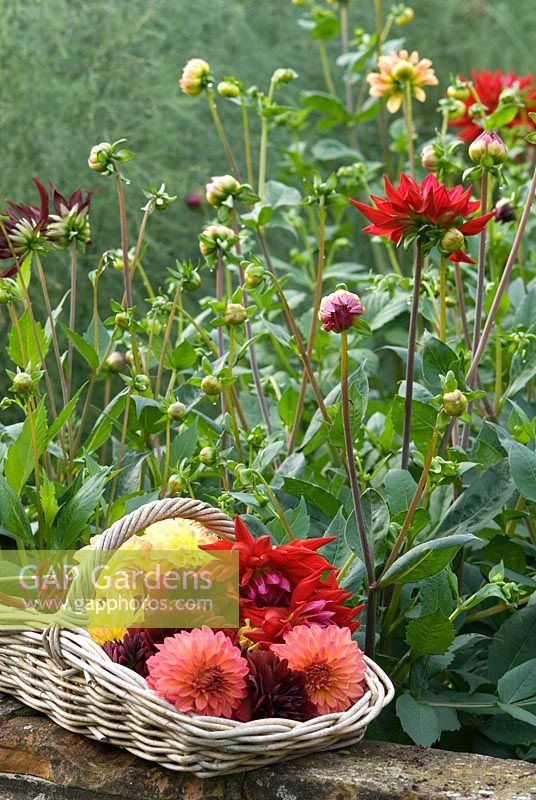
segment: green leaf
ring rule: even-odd
[[[529,698],[536,697],[536,657],[513,668],[500,678],[498,682],[498,692],[500,700],[504,703],[515,703]]]
[[[506,703],[500,702],[498,704],[499,708],[513,718],[520,721],[536,727],[536,714],[533,713],[523,708]]]
[[[8,483],[4,477],[0,474],[0,534],[7,535],[31,546],[35,546],[33,534],[29,520],[19,496]]]
[[[295,508],[285,511],[285,517],[295,537],[300,539],[306,538],[309,532],[311,520],[307,510],[306,499],[302,496],[299,503]],[[279,519],[275,519],[268,527],[278,543],[284,543],[288,538],[287,533]]]
[[[423,337],[422,359],[423,361],[423,376],[425,381],[430,387],[434,393],[438,393],[441,389],[441,381],[439,376],[446,376],[449,370],[453,371],[455,375],[463,385],[463,377],[459,365],[459,359],[456,353],[444,343],[437,339],[426,331]]]
[[[355,436],[365,414],[368,402],[368,381],[364,364],[362,363],[358,368],[349,378],[349,410],[350,424],[353,435]],[[336,447],[344,447],[344,432],[342,414],[342,403],[340,403],[329,434],[329,443]]]
[[[340,500],[324,489],[309,482],[295,478],[289,477],[285,477],[283,483],[284,489],[295,497],[303,497],[314,506],[330,517],[335,517],[341,506]]]
[[[98,368],[100,361],[99,356],[92,346],[81,336],[66,326],[62,324],[61,327],[65,335],[70,341],[78,352],[90,367],[93,371]]]
[[[480,474],[451,507],[443,519],[433,532],[434,536],[449,536],[459,530],[469,533],[477,532],[487,525],[503,508],[515,491],[515,486],[510,474],[507,459],[502,459]]]
[[[53,441],[56,436],[69,419],[73,413],[80,397],[87,384],[84,384],[76,393],[53,421],[48,431],[48,442]]]
[[[412,413],[410,431],[411,439],[415,444],[418,450],[427,452],[434,430],[437,418],[437,411],[433,407],[413,399],[412,404]],[[391,416],[394,428],[396,432],[402,435],[404,424],[404,413],[405,399],[398,394],[394,399],[391,411]]]
[[[454,640],[454,629],[452,623],[440,610],[436,610],[434,613],[411,620],[406,628],[406,642],[416,654],[421,655],[427,654],[432,655],[440,655],[446,652]]]
[[[38,321],[35,322],[36,331],[34,332],[30,317],[28,311],[25,311],[19,320],[18,330],[16,326],[11,327],[9,336],[8,353],[12,361],[18,366],[24,369],[30,364],[35,368],[41,365],[41,355],[46,356],[48,350],[49,344],[42,327]]]
[[[317,140],[313,146],[311,151],[314,158],[319,161],[336,161],[350,159],[354,161],[362,160],[362,155],[356,150],[349,147],[336,139],[327,138]]]
[[[274,209],[282,207],[296,207],[301,205],[302,196],[299,190],[293,187],[277,181],[271,180],[266,182],[264,192],[263,201]]]
[[[527,447],[517,442],[512,442],[509,454],[509,464],[512,477],[518,490],[523,497],[532,502],[536,502],[536,454]]]
[[[363,493],[361,500],[367,538],[372,545],[376,564],[382,564],[386,554],[386,539],[389,529],[390,519],[388,507],[381,495],[373,489],[369,488]],[[345,535],[348,545],[360,560],[364,560],[356,522],[355,512],[352,512],[346,524]]]
[[[174,437],[171,443],[171,450],[170,461],[171,465],[178,465],[181,460],[192,456],[196,452],[199,437],[197,419],[190,427],[183,430]]]
[[[8,449],[4,464],[4,475],[12,488],[19,496],[23,491],[24,486],[34,467],[34,448],[32,440],[32,429],[29,418],[27,417],[16,440]],[[36,446],[38,458],[42,455],[48,441],[47,416],[43,398],[33,413],[33,424],[35,431]]]
[[[298,393],[295,388],[289,385],[282,394],[277,406],[279,415],[282,421],[286,427],[290,427],[293,424],[296,407],[298,397]]]
[[[490,130],[503,127],[507,125],[516,117],[519,112],[519,109],[517,105],[505,105],[499,107],[491,114],[486,118],[486,126],[488,130]]]
[[[453,610],[453,597],[448,576],[448,570],[444,570],[439,573],[426,579],[420,587],[420,602],[423,612],[427,615],[439,610],[444,612]]]
[[[364,298],[364,303],[366,310],[366,319],[373,331],[381,329],[401,314],[409,311],[408,298],[406,294],[398,293],[392,299],[388,292],[377,291],[372,294],[368,295]]]
[[[536,605],[531,605],[524,609],[518,611],[504,622],[494,636],[489,650],[488,675],[492,681],[497,681],[504,675],[519,665],[536,658]]]
[[[439,738],[441,731],[438,715],[434,709],[426,703],[416,701],[410,694],[403,694],[396,700],[396,711],[403,729],[416,744],[424,746],[431,746]]]
[[[197,363],[198,357],[196,350],[190,343],[190,342],[186,340],[181,343],[169,353],[166,356],[165,367],[181,371],[192,367]]]
[[[304,92],[301,97],[303,105],[307,108],[333,118],[334,120],[343,124],[347,124],[351,120],[351,116],[346,109],[342,102],[331,95],[323,92]]]
[[[380,586],[385,586],[392,583],[399,584],[414,583],[438,573],[448,565],[461,547],[477,538],[469,534],[460,534],[428,541],[414,547],[395,561],[386,573],[380,582]]]
[[[387,500],[391,513],[391,517],[397,517],[398,515],[407,511],[415,493],[417,485],[409,471],[401,469],[392,469],[387,474],[385,478],[385,487],[387,496]]]
[[[107,468],[87,479],[73,496],[59,509],[54,534],[54,544],[57,549],[68,549],[76,545],[87,527],[88,521],[93,514],[101,499],[104,488],[111,477],[111,469]]]

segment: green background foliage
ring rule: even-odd
[[[231,74],[264,90],[275,67],[294,67],[301,77],[283,95],[297,98],[301,91],[323,88],[318,52],[308,35],[297,24],[302,9],[285,0],[37,0],[31,3],[0,0],[2,69],[1,123],[2,131],[2,169],[0,177],[0,196],[33,203],[32,175],[54,181],[64,194],[79,186],[104,190],[94,198],[91,217],[95,240],[84,263],[91,269],[102,251],[120,245],[115,194],[111,182],[97,178],[85,166],[91,144],[127,136],[128,146],[139,155],[127,168],[133,185],[127,188],[130,218],[138,218],[143,199],[139,189],[149,180],[166,182],[169,191],[181,197],[202,186],[210,175],[228,170],[203,97],[197,100],[181,95],[177,82],[184,62],[195,55],[207,59],[218,76]],[[418,48],[422,56],[432,57],[443,90],[451,73],[468,71],[471,67],[526,71],[531,68],[530,32],[535,28],[532,0],[518,0],[514,3],[479,0],[415,0],[415,21],[406,28],[394,28],[390,38],[405,36],[409,49]],[[159,219],[154,216],[149,227],[146,268],[161,275],[178,258],[197,257],[197,235],[202,225],[202,214],[191,213],[180,201]],[[373,28],[373,0],[358,0],[350,5],[350,27]],[[46,263],[58,298],[66,284],[66,264],[62,254],[53,254]],[[434,112],[440,90],[429,91],[425,111],[419,108],[419,118],[431,136],[438,119]],[[233,104],[219,102],[231,141],[240,135],[240,116]],[[365,129],[363,150],[374,159],[377,143],[375,119]],[[331,54],[338,55],[339,39],[327,43]],[[277,158],[277,131],[272,138],[271,159]]]

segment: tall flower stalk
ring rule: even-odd
[[[417,239],[412,301],[411,305],[406,368],[406,379],[404,409],[403,436],[401,462],[402,469],[408,469],[410,448],[414,372],[415,354],[421,278],[424,255],[421,241]]]

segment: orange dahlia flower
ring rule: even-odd
[[[290,668],[305,673],[306,690],[310,701],[318,708],[319,715],[345,711],[364,694],[363,680],[366,670],[363,654],[356,642],[352,640],[349,628],[339,628],[333,625],[324,628],[314,624],[310,626],[297,626],[285,636],[285,644],[272,645],[271,649],[281,658],[286,659]]]
[[[372,97],[385,97],[388,111],[395,114],[399,109],[403,100],[405,87],[409,84],[414,97],[420,102],[424,102],[425,98],[424,86],[433,86],[439,83],[434,71],[431,67],[432,63],[431,59],[420,59],[417,50],[409,54],[407,50],[402,50],[398,52],[394,51],[378,58],[378,72],[369,73],[366,78],[370,86],[369,92]]]

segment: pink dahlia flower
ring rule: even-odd
[[[332,331],[336,333],[340,333],[349,329],[354,325],[365,310],[358,296],[353,293],[343,289],[339,289],[321,299],[319,313],[319,319],[322,323],[322,328],[326,331]]]

